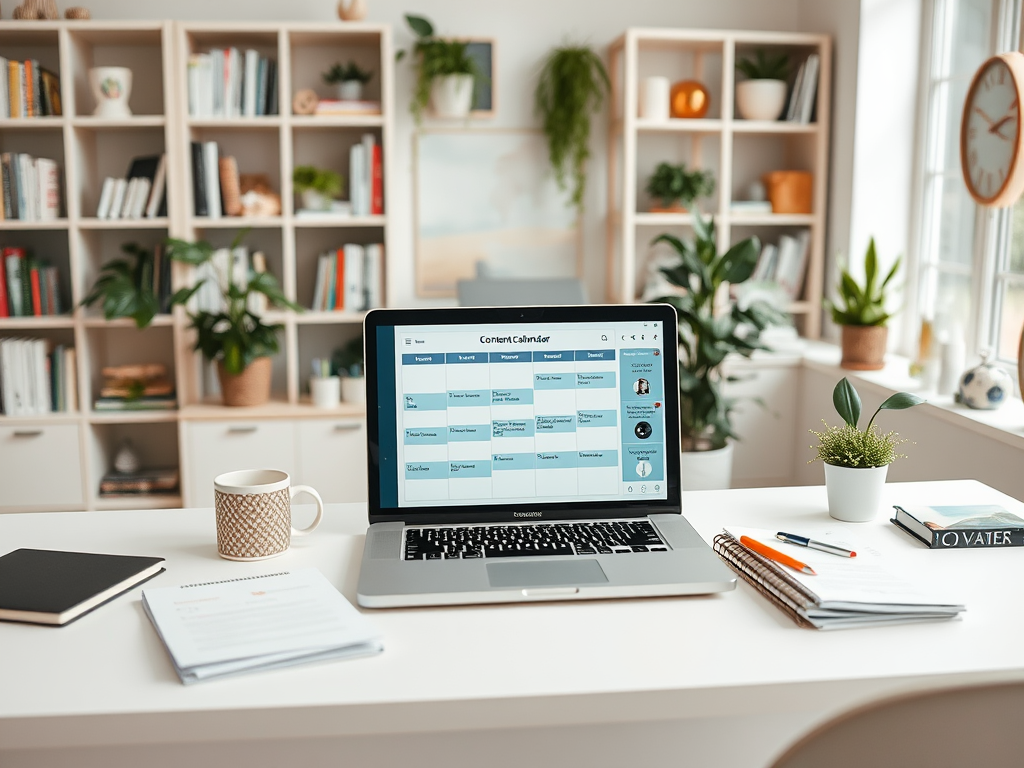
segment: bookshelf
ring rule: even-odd
[[[703,216],[714,215],[720,251],[753,234],[764,243],[776,243],[782,234],[810,233],[807,267],[801,295],[788,306],[802,335],[812,338],[820,337],[824,266],[824,244],[829,141],[831,41],[829,36],[791,33],[630,28],[610,45],[611,121],[608,142],[607,284],[610,302],[628,302],[640,299],[651,255],[650,240],[665,231],[685,238],[692,236],[693,213],[650,213],[644,185],[659,161],[684,162],[688,168],[712,169],[716,183],[714,195],[698,204]],[[816,115],[827,117],[808,123],[743,120],[735,112],[736,60],[763,48],[772,53],[786,52],[794,69],[812,53],[820,55]],[[811,214],[746,213],[731,210],[731,200],[743,198],[747,186],[772,170],[806,170],[813,174]],[[692,78],[704,84],[710,92],[710,107],[706,118],[653,121],[638,116],[639,92],[644,77],[665,75],[673,82]]]
[[[291,300],[309,307],[319,251],[349,242],[384,244],[385,262],[390,238],[388,165],[393,137],[393,53],[389,26],[359,23],[236,23],[21,21],[0,23],[0,56],[37,60],[61,77],[62,117],[0,119],[0,150],[57,159],[62,175],[62,216],[56,221],[0,221],[0,245],[25,247],[57,266],[65,305],[74,308],[62,316],[0,318],[0,338],[38,338],[76,348],[79,411],[28,417],[0,416],[0,481],[6,489],[0,512],[193,506],[212,503],[212,475],[243,465],[249,456],[276,461],[298,481],[315,485],[327,501],[352,500],[365,494],[363,405],[347,403],[327,412],[309,405],[306,371],[314,357],[324,357],[361,332],[362,312],[271,313],[284,327],[274,365],[272,402],[258,408],[226,408],[207,390],[205,364],[193,351],[187,316],[180,307],[139,331],[129,319],[105,321],[99,308],[79,306],[106,262],[120,255],[120,244],[133,241],[149,248],[170,236],[227,246],[242,227],[252,227],[245,244],[267,254],[268,266]],[[186,66],[190,52],[230,46],[253,48],[277,61],[279,70],[278,115],[221,119],[189,117]],[[384,157],[385,215],[307,220],[297,217],[290,175],[295,164],[314,163],[348,175],[348,146],[371,131]],[[237,157],[240,173],[264,173],[283,202],[279,217],[196,217],[193,212],[190,141],[217,141],[223,154]],[[137,220],[100,220],[95,216],[103,179],[123,176],[132,157],[167,153],[167,217]],[[91,407],[102,383],[102,367],[141,362],[164,362],[175,381],[179,408],[172,411],[94,412]],[[365,98],[381,101],[382,115],[345,117],[292,116],[292,95],[300,88],[313,88],[326,98],[331,93],[318,74],[338,59],[353,59],[376,73]],[[144,465],[180,467],[181,494],[124,498],[99,498],[99,483],[124,440],[131,440]],[[88,68],[104,65],[132,68],[131,118],[94,119]],[[310,460],[323,450],[351,469],[343,471]],[[189,268],[175,264],[173,280],[178,287],[189,283]],[[313,468],[307,477],[295,471],[306,464]]]

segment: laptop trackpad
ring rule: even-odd
[[[549,561],[509,562],[487,563],[487,569],[490,585],[497,588],[554,586],[607,583],[608,580],[598,562],[592,559],[575,561]]]

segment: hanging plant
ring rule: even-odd
[[[573,205],[582,210],[586,176],[586,164],[589,156],[590,117],[600,109],[610,88],[609,78],[601,59],[588,46],[564,46],[554,50],[544,64],[535,91],[535,112],[542,121],[548,144],[550,161],[558,184],[563,189],[567,188],[571,176],[571,199]]]

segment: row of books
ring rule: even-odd
[[[198,217],[220,218],[224,215],[239,216],[242,212],[239,175],[236,160],[232,157],[221,157],[218,144],[212,140],[205,142],[191,142],[191,155],[194,215]]]
[[[50,343],[44,339],[3,338],[0,342],[0,412],[10,416],[30,416],[56,412],[77,412],[77,385],[75,359],[75,349],[58,344],[50,348]]]
[[[57,267],[41,263],[29,257],[25,249],[18,247],[4,247],[0,253],[0,317],[23,317],[59,315],[65,312],[59,285],[59,273]]]
[[[232,47],[225,49],[214,49],[207,53],[194,53],[189,56],[187,67],[189,115],[196,118],[214,118],[251,117],[278,114],[278,70],[276,61],[260,55],[254,48],[243,51]]]
[[[229,284],[243,290],[247,287],[251,273],[262,273],[267,271],[267,264],[265,254],[258,250],[250,255],[248,247],[242,245],[233,249],[225,248],[216,249],[209,260],[197,266],[192,274],[196,283],[202,281],[202,285],[191,298],[188,307],[190,312],[219,312],[225,309],[224,295],[227,291]],[[247,299],[247,309],[258,316],[267,310],[267,299],[262,293],[251,293]]]
[[[755,281],[777,283],[784,291],[790,300],[796,300],[800,296],[808,261],[810,234],[809,230],[803,230],[795,236],[781,235],[778,244],[767,243],[763,245],[751,277]]]
[[[101,371],[103,382],[97,399],[94,404],[94,410],[99,411],[173,410],[177,405],[174,387],[165,365],[156,363],[104,367]]]
[[[381,145],[377,142],[373,133],[367,133],[362,136],[361,141],[350,148],[349,172],[350,182],[350,200],[353,215],[359,216],[383,214],[383,178]]]
[[[98,219],[128,219],[153,218],[167,215],[166,196],[166,154],[133,158],[125,177],[119,179],[108,176],[104,181],[96,213]]]
[[[347,244],[332,252],[325,252],[318,257],[317,273],[311,305],[312,311],[340,311],[359,312],[382,306],[383,244]]]
[[[0,56],[0,117],[7,118],[58,116],[62,114],[59,76],[40,66],[39,62],[34,59],[19,61]]]
[[[800,66],[790,94],[785,117],[787,121],[802,123],[806,124],[811,122],[814,111],[820,65],[820,58],[818,54],[810,54],[806,60]]]
[[[0,167],[3,203],[0,213],[3,219],[27,221],[46,221],[55,220],[60,217],[61,201],[59,170],[55,160],[44,158],[35,158],[25,153],[5,153],[0,154]]]

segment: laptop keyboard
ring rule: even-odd
[[[403,556],[405,560],[427,560],[633,553],[667,551],[668,547],[648,520],[620,520],[595,522],[427,527],[411,527],[405,529]]]

